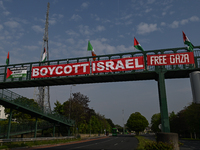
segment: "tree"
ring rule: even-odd
[[[15,119],[16,122],[21,123],[26,123],[35,121],[35,118],[29,114],[27,114],[23,112],[17,111],[19,110],[13,110],[12,113],[12,118]],[[19,98],[13,100],[13,101],[20,104],[24,104],[23,105],[36,110],[41,110],[41,109],[37,103],[32,99],[29,99],[25,97],[21,97]],[[10,110],[9,108],[5,108],[5,110],[4,110],[6,115],[9,115],[10,114]]]
[[[111,119],[106,119],[106,120],[109,124],[111,127],[112,128],[116,127],[115,126]]]
[[[185,109],[184,114],[186,121],[186,122],[188,126],[189,131],[191,134],[191,136],[193,132],[196,139],[196,133],[199,132],[200,120],[200,104],[194,103],[193,103]]]
[[[140,112],[134,112],[136,113],[132,113],[127,121],[127,124],[126,124],[128,128],[136,132],[136,136],[137,134],[138,136],[140,131],[144,131],[144,130],[149,124],[146,118],[139,113]]]
[[[151,130],[154,132],[160,132],[161,131],[158,126],[159,126],[160,123],[161,125],[161,117],[160,113],[158,113],[154,114],[151,118]]]

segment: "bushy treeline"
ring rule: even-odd
[[[169,114],[170,128],[171,132],[178,133],[180,137],[191,138],[200,138],[200,104],[192,103],[189,106],[185,107],[184,108],[184,109],[180,111],[176,114],[173,112]],[[151,119],[151,129],[155,132],[160,132],[160,130],[158,127],[158,126],[161,122],[161,120],[160,113],[156,114],[154,114]]]
[[[56,101],[54,111],[52,112],[61,114],[73,120],[75,120],[75,127],[74,127],[76,131],[74,132],[83,133],[103,133],[106,131],[111,132],[112,127],[113,125],[112,120],[108,119],[107,119],[102,115],[98,113],[96,113],[94,109],[90,108],[89,107],[89,103],[90,101],[88,97],[79,92],[77,93],[73,93],[71,98],[70,98],[62,104],[58,101]]]
[[[54,102],[55,106],[53,112],[52,110],[52,114],[59,114],[71,119],[75,121],[75,126],[70,128],[70,133],[92,133],[100,133],[111,132],[111,131],[114,126],[114,125],[111,119],[106,119],[105,116],[95,112],[95,110],[91,108],[89,108],[89,103],[90,101],[88,97],[79,92],[77,93],[72,93],[72,97],[70,98],[62,104],[58,101]],[[29,123],[35,124],[35,116],[21,112],[17,110],[13,110],[12,116],[12,120],[13,120],[11,128],[12,128],[14,124],[31,124]],[[22,99],[15,99],[23,103],[27,103],[30,107],[31,106],[38,109],[36,110],[42,110],[38,104],[32,99],[24,98],[20,98]],[[56,126],[56,131],[61,132],[57,130],[62,130],[61,134],[62,133],[67,135],[68,132],[66,127],[64,127],[60,126],[58,129]],[[9,116],[10,111],[9,107],[5,109],[5,115]],[[5,127],[8,123],[8,118],[7,116],[7,120],[1,121],[0,120],[0,124],[5,124]],[[38,118],[38,123],[42,122],[44,121]],[[52,133],[52,129],[48,129],[47,132]]]

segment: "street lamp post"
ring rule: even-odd
[[[71,85],[70,90],[70,94],[69,107],[69,120],[70,118],[71,106],[71,100],[72,96],[71,98],[72,88],[74,86],[76,86],[76,84],[72,84],[74,85]]]
[[[125,134],[124,123],[124,110],[122,110],[123,114],[123,134]]]

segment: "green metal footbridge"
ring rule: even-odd
[[[34,137],[36,137],[36,134],[38,129],[37,118],[40,118],[49,122],[53,124],[53,137],[55,134],[55,127],[57,124],[62,125],[64,125],[68,127],[68,131],[69,129],[69,127],[74,125],[75,122],[59,114],[53,114],[42,109],[33,103],[29,102],[31,101],[24,100],[24,97],[18,94],[6,89],[0,89],[0,104],[7,108],[10,108],[9,123],[8,122],[7,134],[7,138],[11,137],[10,136],[10,135],[14,135],[14,133],[11,134],[11,127],[12,113],[13,109],[23,112],[32,116],[36,117],[35,128],[35,133]],[[28,129],[23,128],[25,129],[28,133]],[[20,132],[22,132],[21,130]]]
[[[32,67],[39,66],[43,66],[45,63],[38,62],[34,62],[18,64],[12,64],[8,65],[0,66],[0,89],[21,88],[29,87],[48,86],[60,85],[83,84],[93,83],[112,82],[128,81],[149,80],[155,80],[158,82],[159,98],[162,126],[162,132],[170,132],[170,128],[169,124],[167,104],[165,85],[165,79],[182,78],[188,78],[191,72],[200,70],[200,46],[196,46],[193,51],[194,55],[194,64],[171,65],[159,66],[147,66],[147,55],[168,54],[172,54],[188,52],[186,47],[153,50],[141,52],[132,52],[115,54],[95,56],[97,61],[104,60],[118,59],[123,58],[144,56],[144,61],[145,69],[126,71],[113,72],[95,73],[86,74],[82,75],[62,76],[55,77],[37,78],[31,78]],[[59,122],[65,124],[69,124],[71,125],[69,121],[60,121],[55,117],[36,111],[16,103],[12,102],[12,95],[11,93],[4,95],[4,89],[1,92],[0,104],[15,109],[19,109],[25,112],[33,113],[38,116],[42,116],[48,120]],[[44,65],[53,65],[66,64],[86,62],[92,61],[94,57],[84,57],[64,59],[47,61]],[[7,68],[14,68],[17,67],[27,67],[27,73],[26,77],[18,78],[6,79],[6,72]],[[89,67],[92,69],[92,66]],[[3,99],[6,98],[6,100]]]

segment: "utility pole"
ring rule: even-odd
[[[123,135],[125,133],[124,124],[124,110],[122,110],[123,116]]]
[[[34,95],[35,99],[39,105],[43,110],[43,111],[47,112],[51,112],[50,101],[50,99],[49,86],[40,86],[42,87],[38,87],[38,92],[35,91],[37,91],[35,88]],[[49,60],[49,55],[48,38],[48,29],[49,21],[48,23],[49,13],[50,4],[48,1],[47,8],[46,16],[45,29],[43,39],[42,50],[40,59],[41,65],[48,65],[46,64],[48,63],[44,62]],[[46,56],[45,61],[42,59],[44,58],[44,54]]]

